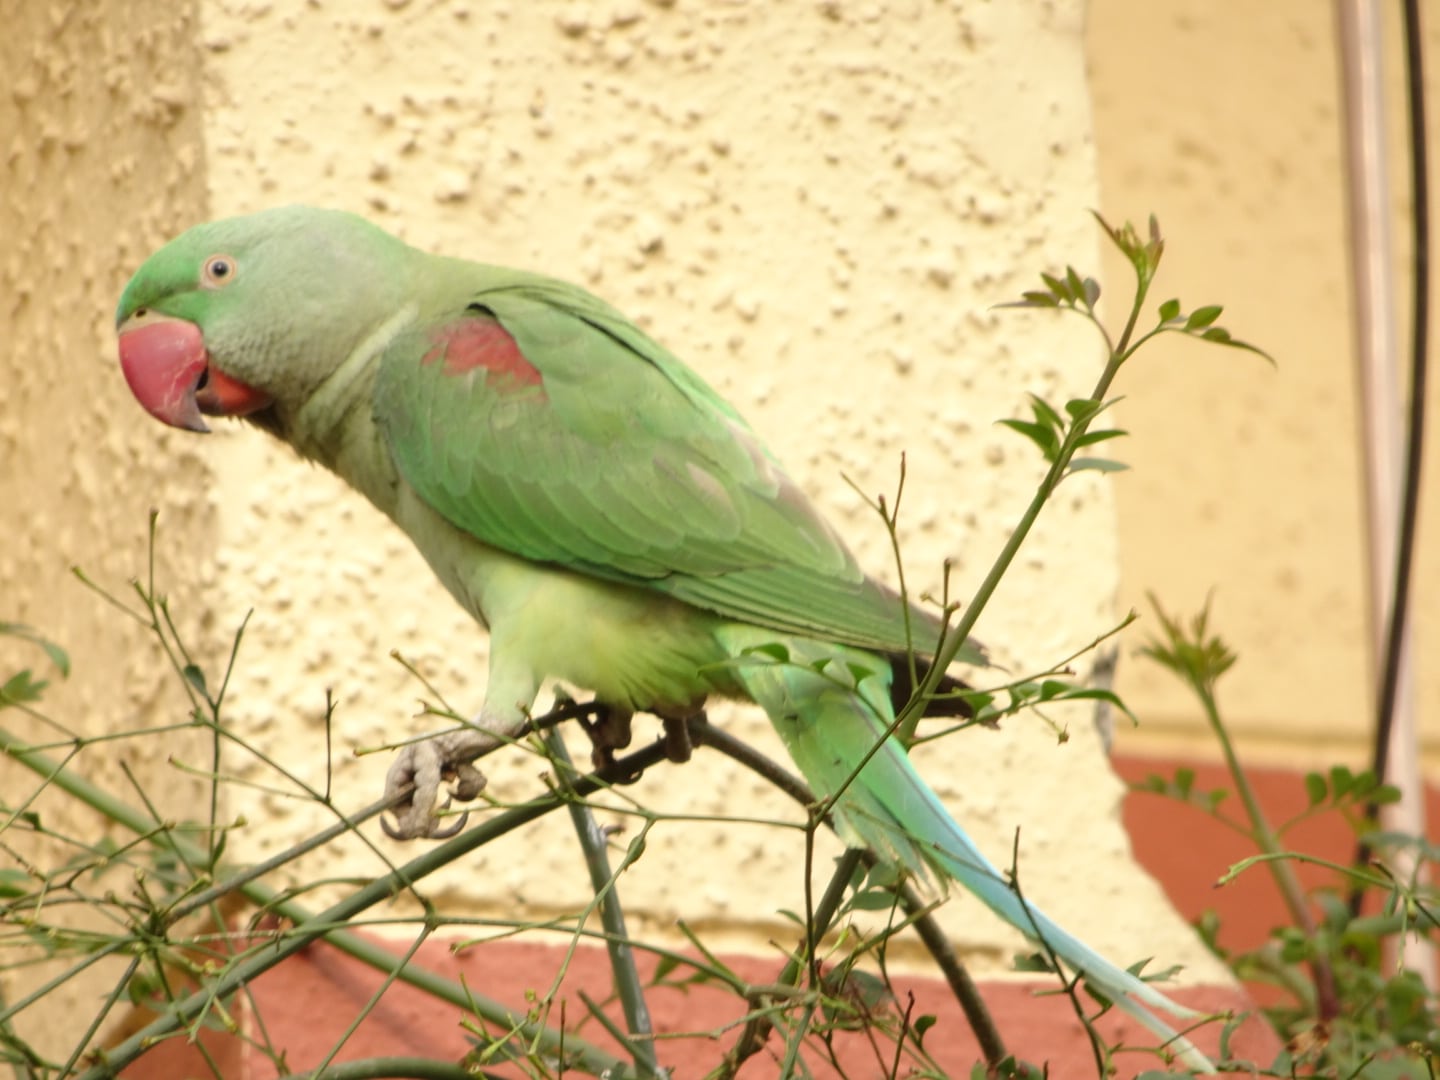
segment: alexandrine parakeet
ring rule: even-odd
[[[1029,938],[1042,937],[1057,954],[1164,1039],[1174,1035],[1149,1009],[1193,1015],[1024,904],[921,779],[894,737],[871,753],[892,722],[892,657],[937,643],[941,622],[869,577],[736,411],[692,371],[614,309],[579,288],[535,274],[422,253],[360,218],[339,212],[292,207],[196,226],[155,253],[128,282],[117,311],[121,365],[133,393],[151,415],[174,426],[205,432],[204,416],[243,416],[347,481],[406,532],[455,599],[490,631],[491,657],[485,701],[473,730],[409,746],[390,771],[391,789],[415,782],[416,796],[396,813],[399,832],[433,836],[441,773],[520,728],[547,676],[584,688],[620,713],[643,709],[674,718],[694,714],[710,695],[753,699],[766,711],[810,786],[823,796],[845,788],[833,814],[843,837],[910,871],[954,878]],[[473,795],[479,775],[463,764],[458,785]],[[1186,1042],[1171,1045],[1196,1065],[1209,1066]]]

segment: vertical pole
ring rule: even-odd
[[[1390,192],[1384,140],[1383,64],[1379,4],[1373,0],[1336,0],[1343,85],[1344,126],[1351,275],[1362,413],[1362,446],[1366,505],[1373,671],[1379,672],[1391,610],[1397,552],[1403,453],[1402,403],[1399,398],[1391,244],[1388,211]],[[1424,789],[1419,769],[1414,713],[1412,635],[1408,626],[1401,641],[1393,721],[1389,735],[1385,780],[1401,790],[1401,801],[1381,808],[1385,829],[1417,836],[1425,835]],[[1411,937],[1389,959],[1419,974],[1433,989],[1437,976],[1432,948]],[[1397,855],[1390,870],[1405,881],[1416,871],[1413,853]]]

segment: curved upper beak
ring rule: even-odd
[[[273,397],[214,369],[200,329],[192,322],[148,313],[133,315],[119,327],[119,354],[122,370],[133,395],[147,412],[168,425],[197,432],[209,432],[201,414],[243,416],[271,404]]]

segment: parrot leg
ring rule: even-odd
[[[707,719],[703,708],[682,716],[661,714],[666,759],[675,763],[687,763],[692,757],[694,744],[690,734],[690,724],[692,720],[703,722]]]
[[[601,770],[615,764],[615,751],[628,747],[632,740],[632,722],[633,714],[630,710],[594,702],[593,718],[579,717],[581,725],[592,744],[591,760],[594,769]]]
[[[454,825],[441,829],[438,815],[456,800],[467,801],[476,798],[486,785],[486,777],[471,763],[501,746],[513,742],[528,722],[529,712],[540,682],[529,670],[496,667],[493,654],[485,706],[470,727],[445,732],[405,746],[387,771],[385,797],[401,799],[391,809],[396,825],[381,817],[382,830],[393,839],[444,839],[456,834],[466,825],[467,815],[461,815]],[[451,784],[444,801],[436,807],[444,783]],[[413,791],[402,800],[400,793],[413,785]]]

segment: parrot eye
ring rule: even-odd
[[[236,268],[235,261],[230,256],[221,254],[211,256],[205,260],[202,270],[202,286],[213,289],[223,287],[236,277]]]

